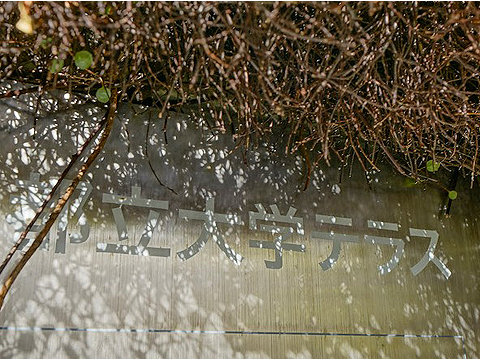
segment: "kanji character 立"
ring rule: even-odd
[[[131,187],[132,197],[127,197],[103,193],[103,203],[119,204],[120,206],[112,210],[118,234],[118,238],[120,242],[127,240],[129,237],[122,209],[122,205],[149,208],[147,223],[143,232],[137,245],[131,245],[104,243],[97,244],[97,252],[102,252],[137,255],[166,257],[170,256],[170,248],[152,247],[148,246],[161,213],[150,209],[155,209],[168,210],[168,201],[152,200],[141,197],[141,187]]]

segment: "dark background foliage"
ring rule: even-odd
[[[30,84],[25,91],[41,92],[55,87],[93,97],[99,87],[118,88],[124,101],[160,107],[162,116],[172,111],[188,113],[193,121],[205,123],[213,130],[233,135],[239,147],[246,151],[260,139],[286,137],[288,146],[276,151],[301,152],[307,166],[307,184],[311,169],[322,160],[329,163],[333,156],[343,164],[357,158],[366,172],[376,169],[378,162],[385,159],[400,173],[416,180],[435,180],[432,172],[427,171],[427,161],[471,177],[472,184],[479,173],[478,154],[480,118],[479,89],[480,55],[479,43],[480,9],[476,3],[383,3],[379,2],[335,3],[241,3],[83,2],[0,3],[0,78]],[[75,66],[74,54],[85,49],[93,55],[93,65],[84,71]],[[32,31],[18,29],[19,19],[32,25]],[[65,61],[60,69],[52,71],[52,66],[61,60]]]

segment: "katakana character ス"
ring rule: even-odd
[[[198,239],[186,249],[178,252],[177,253],[181,260],[187,260],[195,255],[204,247],[210,236],[211,236],[217,245],[235,265],[239,265],[243,259],[241,255],[235,252],[225,241],[218,228],[217,223],[224,223],[232,225],[243,225],[241,218],[236,215],[222,214],[216,214],[214,211],[214,198],[207,198],[206,203],[205,212],[180,209],[179,212],[179,218],[203,221],[204,223],[202,231]]]
[[[330,254],[323,262],[319,263],[323,270],[325,271],[331,268],[338,259],[340,254],[341,248],[341,243],[344,242],[359,243],[360,241],[359,237],[355,235],[350,235],[342,233],[335,233],[334,231],[326,232],[321,232],[315,231],[311,233],[311,238],[317,238],[323,240],[332,240],[333,242],[332,250]],[[330,215],[324,215],[316,214],[316,221],[322,224],[326,224],[352,227],[352,219],[350,218],[338,217]]]
[[[391,259],[385,264],[378,267],[381,274],[385,274],[391,272],[398,264],[400,260],[404,253],[404,242],[402,239],[390,237],[385,237],[369,235],[364,235],[364,238],[367,243],[375,244],[388,245],[395,246],[396,248],[394,253]],[[399,228],[398,224],[379,221],[368,220],[368,227],[375,229],[391,231],[397,231],[398,233]]]
[[[432,230],[418,229],[414,228],[410,228],[409,231],[411,236],[423,237],[430,238],[430,242],[427,251],[419,262],[410,269],[414,276],[418,275],[428,264],[430,261],[434,263],[436,267],[440,270],[446,279],[450,278],[451,272],[446,266],[440,259],[434,255],[434,251],[438,241],[439,235],[437,231]]]
[[[97,244],[97,252],[102,252],[149,256],[170,257],[170,248],[152,247],[148,246],[160,216],[159,212],[153,210],[149,210],[146,226],[137,245],[114,244],[108,243],[101,243]],[[131,197],[108,194],[104,193],[102,199],[103,203],[118,204],[121,206],[112,209],[118,235],[119,242],[126,241],[129,237],[122,209],[123,205],[155,209],[168,210],[168,201],[164,201],[141,198],[141,187],[131,186]]]
[[[249,240],[249,246],[256,248],[274,249],[275,253],[275,261],[264,260],[267,268],[272,269],[278,269],[282,268],[283,264],[282,258],[283,254],[283,250],[301,252],[305,252],[305,245],[301,244],[286,243],[285,240],[292,236],[294,232],[302,235],[304,234],[303,223],[303,219],[298,217],[294,217],[297,210],[290,206],[286,215],[281,215],[277,205],[270,205],[272,213],[268,214],[262,204],[254,204],[258,211],[259,212],[249,212],[249,227],[253,230],[257,230],[257,221],[271,221],[274,225],[259,224],[259,230],[269,232],[276,236],[275,242],[267,241]],[[295,225],[295,229],[291,226],[281,226],[277,225],[277,222]]]

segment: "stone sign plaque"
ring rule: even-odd
[[[0,356],[5,357],[467,357],[478,357],[480,302],[479,282],[479,190],[460,182],[450,218],[441,215],[445,194],[432,186],[405,186],[404,178],[386,169],[368,174],[368,182],[358,163],[320,165],[312,171],[309,186],[304,190],[306,167],[301,157],[285,154],[281,134],[244,152],[230,134],[217,135],[208,119],[195,119],[179,114],[160,119],[156,110],[121,105],[108,144],[77,189],[44,242],[18,278],[0,313]],[[31,103],[10,99],[1,102],[1,136],[0,253],[4,257],[52,187],[72,155],[85,140],[105,110],[88,104],[67,105],[59,94],[33,129]],[[21,247],[24,252],[49,213],[38,221]]]

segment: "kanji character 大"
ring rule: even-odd
[[[177,252],[177,255],[183,260],[187,260],[197,254],[204,246],[211,236],[216,244],[235,265],[239,265],[243,258],[240,254],[236,253],[225,241],[217,226],[217,223],[224,223],[232,225],[243,225],[241,218],[236,215],[220,214],[216,214],[214,211],[214,204],[215,200],[213,197],[206,200],[205,212],[180,209],[178,214],[182,218],[203,221],[204,223],[202,231],[198,239],[185,250]]]

